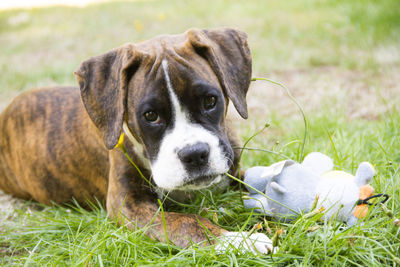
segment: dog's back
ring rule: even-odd
[[[92,200],[91,196],[95,196],[101,200],[105,199],[107,188],[108,165],[107,152],[99,136],[94,135],[97,131],[90,129],[95,127],[85,112],[78,89],[71,87],[59,87],[39,89],[24,93],[15,99],[0,115],[0,188],[7,193],[26,199],[32,199],[47,204],[51,201],[62,203],[67,201],[74,197],[85,196]],[[81,203],[85,203],[86,199],[76,199]]]

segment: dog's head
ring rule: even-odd
[[[229,99],[243,118],[247,118],[246,94],[251,80],[251,56],[244,33],[233,29],[201,30],[193,29],[181,35],[165,35],[141,43],[125,45],[100,56],[91,58],[83,62],[76,72],[80,87],[82,99],[88,114],[101,133],[106,147],[110,150],[114,148],[123,130],[124,123],[142,149],[144,155],[150,162],[153,179],[158,187],[166,190],[205,187],[218,181],[224,172],[229,170],[233,162],[233,151],[229,142],[225,126],[225,117]]]

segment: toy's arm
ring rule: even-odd
[[[366,162],[362,162],[359,166],[356,173],[355,178],[355,183],[360,187],[369,183],[376,173],[374,168],[370,163]]]
[[[364,200],[373,195],[374,189],[372,186],[368,185],[363,185],[365,186],[360,187],[359,199],[362,200]],[[367,215],[368,211],[368,205],[366,204],[359,204],[361,205],[357,205],[353,213],[353,215],[357,218],[363,218]]]
[[[244,206],[248,209],[255,208],[254,211],[256,212],[265,214],[271,216],[273,215],[270,210],[267,199],[262,195],[260,194],[252,194],[250,195],[244,199]]]

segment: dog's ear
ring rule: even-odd
[[[119,48],[112,50],[106,54],[91,58],[81,63],[75,74],[79,83],[82,101],[91,119],[94,123],[101,133],[105,144],[108,149],[114,148],[117,143],[122,131],[122,127],[126,105],[127,88],[130,79],[139,66],[141,61],[141,53],[130,43]]]
[[[251,79],[252,61],[250,51],[247,42],[247,35],[243,32],[237,30],[226,28],[223,29],[207,30],[192,29],[187,32],[189,42],[198,54],[207,59],[218,78],[221,86],[225,93],[232,101],[239,114],[244,118],[248,118],[246,96],[250,83]]]

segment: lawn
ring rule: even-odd
[[[398,104],[400,100],[400,0],[331,1],[325,0],[279,1],[224,1],[212,0],[194,1],[173,0],[169,1],[130,1],[106,2],[85,7],[55,7],[28,9],[0,10],[0,112],[19,92],[42,86],[76,84],[73,72],[82,60],[105,52],[126,42],[137,42],[159,34],[183,32],[191,27],[205,28],[223,26],[237,27],[247,32],[253,57],[253,77],[270,77],[286,85],[303,108],[308,122],[306,139],[302,150],[305,131],[301,113],[281,87],[262,81],[253,82],[248,96],[249,120],[234,119],[234,123],[242,139],[246,140],[266,124],[271,125],[249,142],[248,147],[272,151],[245,150],[241,163],[242,169],[257,165],[268,165],[281,160],[285,156],[301,161],[304,154],[314,151],[323,152],[334,159],[335,168],[354,174],[360,162],[369,160],[375,167],[377,174],[372,183],[377,193],[386,193],[391,197],[385,206],[395,217],[400,217],[400,117]],[[175,211],[200,214],[231,231],[250,230],[261,221],[263,226],[258,231],[273,236],[277,230],[284,230],[279,239],[281,249],[274,256],[230,253],[221,255],[216,253],[213,246],[183,249],[149,239],[145,234],[145,230],[129,231],[108,218],[104,209],[93,203],[93,211],[87,211],[78,206],[50,207],[31,202],[21,202],[0,194],[0,265],[55,266],[176,265],[321,265],[400,266],[400,228],[380,205],[373,206],[366,219],[352,227],[333,221],[322,224],[318,217],[301,216],[291,223],[282,223],[244,209],[240,191],[225,191],[213,193],[204,189],[191,205],[168,207]],[[233,110],[230,116],[239,117]]]

